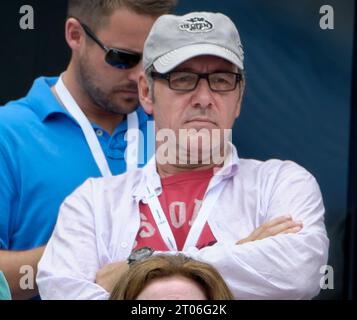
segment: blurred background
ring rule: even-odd
[[[324,289],[316,299],[343,299],[355,297],[356,281],[354,274],[355,261],[356,219],[357,130],[349,124],[357,122],[356,97],[357,91],[355,77],[357,70],[353,57],[355,4],[353,0],[291,0],[219,0],[180,0],[176,12],[181,14],[190,11],[220,11],[231,17],[238,27],[244,47],[247,84],[242,113],[234,128],[234,142],[237,146],[240,157],[264,160],[269,158],[290,159],[308,169],[316,178],[320,185],[326,209],[326,224],[330,240],[329,264],[334,269],[334,289]],[[1,17],[0,26],[1,49],[0,54],[0,105],[25,95],[36,77],[57,75],[64,70],[69,60],[69,52],[64,39],[64,25],[67,4],[66,0],[36,1],[2,0],[0,6]],[[25,4],[33,7],[35,15],[35,30],[23,30],[19,27],[20,7]],[[334,30],[324,30],[320,28],[320,7],[327,4],[334,8]]]

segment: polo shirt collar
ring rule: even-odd
[[[61,105],[56,98],[50,88],[55,85],[59,77],[40,77],[35,80],[31,88],[26,97],[29,102],[29,108],[38,116],[41,121],[45,121],[51,114],[57,113],[61,113],[69,116],[69,114]]]
[[[41,121],[45,121],[49,116],[56,113],[60,113],[72,118],[72,117],[69,113],[58,101],[51,90],[51,87],[55,85],[60,77],[40,77],[35,80],[31,88],[26,97],[29,102],[29,108],[38,116]],[[150,117],[145,112],[140,105],[136,110],[138,115],[139,127],[141,127]],[[127,131],[127,121],[121,122],[118,127],[118,132]],[[92,124],[94,128],[101,128],[98,126]]]

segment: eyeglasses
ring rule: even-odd
[[[168,81],[170,89],[178,91],[182,91],[186,92],[195,90],[201,78],[202,79],[207,79],[210,89],[215,92],[226,92],[235,90],[238,82],[242,80],[242,76],[240,73],[228,72],[199,73],[188,72],[182,71],[174,71],[172,72],[164,73],[164,74],[153,72],[151,74],[154,79],[163,79]]]
[[[138,53],[122,49],[110,48],[104,45],[95,35],[90,29],[89,27],[84,24],[80,22],[80,23],[86,34],[90,38],[102,48],[106,52],[105,61],[110,65],[116,68],[121,69],[129,69],[135,67],[140,61],[142,56]]]

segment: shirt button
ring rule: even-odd
[[[122,242],[121,245],[122,248],[127,248],[128,244],[126,242]]]
[[[101,137],[103,135],[103,131],[99,129],[97,129],[96,132],[97,136]]]

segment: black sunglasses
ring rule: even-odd
[[[105,60],[108,64],[116,68],[121,69],[129,69],[135,67],[141,61],[142,55],[136,52],[121,49],[111,48],[104,45],[95,35],[88,26],[80,22],[81,25],[87,36],[100,46],[106,53]]]

